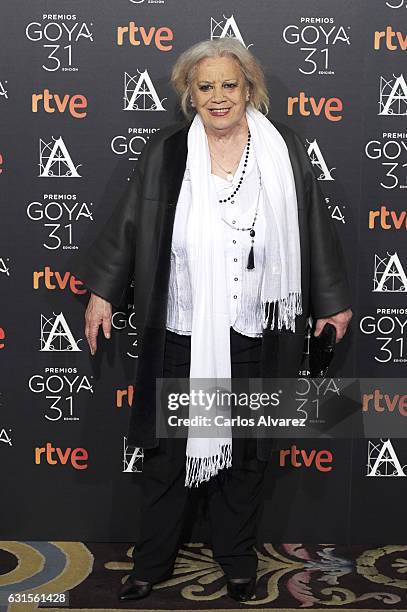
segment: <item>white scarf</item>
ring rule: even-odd
[[[213,394],[217,389],[231,391],[230,318],[226,279],[226,268],[221,220],[222,207],[219,203],[212,175],[207,135],[201,117],[196,113],[188,132],[188,153],[186,165],[190,172],[191,186],[191,199],[187,224],[187,245],[192,291],[192,322],[190,376],[190,393],[200,390]],[[278,330],[283,325],[295,332],[295,316],[302,313],[301,296],[301,271],[297,200],[293,173],[286,144],[279,132],[266,117],[252,106],[247,106],[246,117],[251,135],[251,141],[259,167],[264,191],[265,218],[268,235],[265,250],[265,267],[261,295],[264,328],[268,326],[272,310],[271,330],[275,328],[275,305],[278,304]],[[214,416],[219,415],[228,418],[231,408],[216,404],[207,411],[203,405],[194,405],[190,402],[189,417],[212,417],[212,426],[190,427],[186,451],[186,473],[185,486],[195,486],[217,474],[219,470],[232,465],[232,442],[231,427],[214,425]]]

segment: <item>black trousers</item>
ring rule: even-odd
[[[186,438],[171,439],[163,438],[156,449],[145,449],[143,467],[140,483],[141,488],[140,525],[139,536],[134,546],[133,555],[134,567],[130,575],[136,579],[157,583],[171,577],[178,551],[190,490],[184,483],[185,475]],[[218,562],[227,578],[255,577],[257,568],[257,556],[254,548],[259,514],[262,505],[263,477],[267,462],[258,460],[256,452],[256,439],[234,438],[232,444],[232,467],[220,471],[217,476],[198,486],[206,488],[208,514],[214,559]],[[261,338],[250,338],[237,333],[231,327],[231,356],[232,378],[258,377],[261,345]],[[188,377],[190,362],[190,336],[184,336],[167,331],[164,364],[164,378]]]

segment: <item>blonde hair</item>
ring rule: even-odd
[[[250,104],[265,115],[269,112],[269,98],[263,69],[260,63],[248,49],[237,39],[228,37],[214,40],[205,40],[195,44],[183,52],[176,61],[173,67],[171,75],[171,83],[178,95],[182,112],[188,120],[192,120],[195,113],[190,101],[192,86],[196,74],[198,62],[206,58],[230,56],[238,62],[249,88],[250,96]]]

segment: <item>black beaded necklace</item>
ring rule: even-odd
[[[251,238],[251,246],[248,258],[247,269],[255,269],[254,260],[254,244],[255,232],[254,228],[258,213],[259,207],[260,194],[262,187],[261,174],[259,174],[259,185],[256,208],[254,216],[252,223],[250,227],[237,227],[234,225],[230,224],[227,220],[222,217],[222,220],[231,228],[238,231],[248,231]]]
[[[247,165],[250,148],[251,136],[250,130],[248,130],[248,139],[247,143],[246,148],[245,158],[243,166],[242,175],[239,180],[237,187],[231,195],[224,199],[219,200],[219,203],[226,203],[230,200],[233,205],[234,201],[232,198],[236,195],[236,194],[240,188],[241,185],[243,181],[244,175],[246,170],[245,169]]]

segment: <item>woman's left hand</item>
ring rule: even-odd
[[[319,336],[325,324],[326,323],[330,323],[335,326],[336,330],[336,343],[340,341],[346,333],[348,325],[353,315],[353,311],[349,308],[336,314],[326,318],[317,319],[315,331],[313,336]]]

